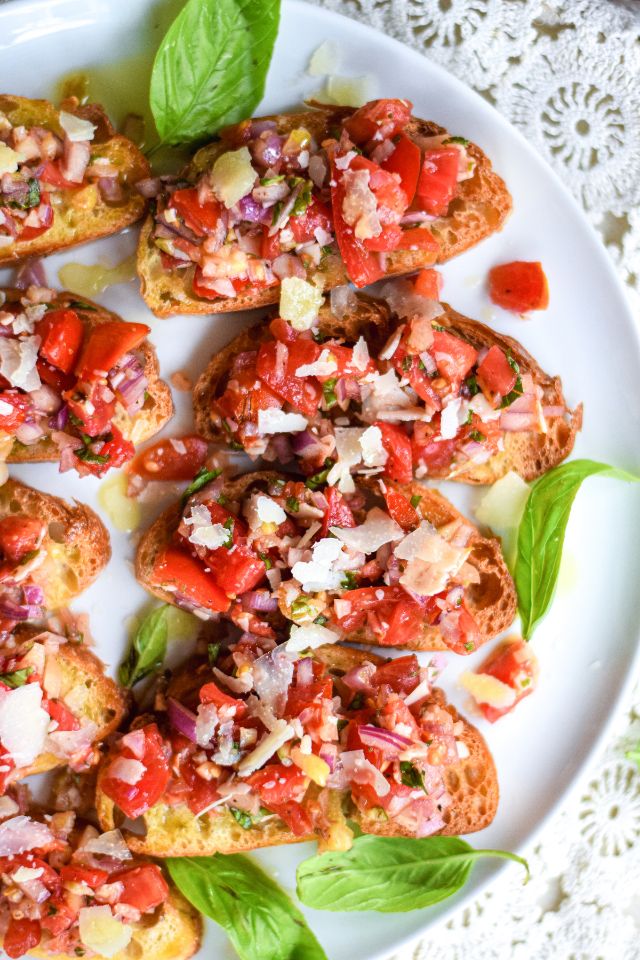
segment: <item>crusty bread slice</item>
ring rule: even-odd
[[[119,403],[116,408],[115,423],[125,438],[136,444],[151,438],[166,424],[173,414],[173,402],[169,386],[160,377],[159,366],[155,347],[146,339],[137,350],[142,356],[143,371],[148,382],[143,407],[131,418]],[[122,319],[117,315],[85,297],[80,298],[67,290],[57,293],[53,302],[57,309],[72,307],[88,329],[103,323]],[[59,449],[48,435],[28,446],[15,441],[8,458],[8,462],[38,462],[59,460]],[[8,302],[19,300],[24,292],[13,288],[3,288]]]
[[[185,804],[173,805],[157,804],[143,817],[145,835],[123,830],[127,844],[134,853],[158,857],[181,856],[209,856],[217,852],[232,853],[282,844],[302,842],[317,839],[325,849],[330,833],[345,834],[348,819],[355,821],[363,832],[395,836],[409,835],[405,829],[388,821],[384,822],[362,815],[344,792],[318,790],[318,799],[324,793],[326,813],[331,825],[324,836],[312,835],[295,836],[280,820],[268,820],[264,825],[243,829],[228,812],[214,817],[195,817]],[[443,693],[435,688],[429,702],[444,706],[456,720],[463,719],[464,729],[460,739],[467,746],[468,756],[447,768],[444,778],[452,801],[443,814],[445,825],[439,832],[444,835],[456,835],[478,831],[489,825],[495,816],[499,797],[497,774],[493,759],[482,735],[446,703]],[[341,645],[321,646],[313,655],[323,661],[331,671],[339,675],[366,661],[379,665],[386,661],[382,657]],[[95,807],[103,830],[113,829],[117,822],[116,806],[101,790],[99,773]]]
[[[45,596],[45,606],[49,611],[63,607],[93,582],[109,560],[111,551],[108,532],[95,512],[82,503],[71,504],[60,498],[41,492],[14,479],[8,479],[0,488],[0,517],[22,515],[46,521],[47,529],[42,545],[47,555],[44,563],[34,573],[34,579],[43,588]]]
[[[512,200],[504,182],[495,172],[488,158],[478,146],[471,144],[466,148],[476,163],[474,176],[460,183],[457,198],[451,203],[447,216],[438,218],[430,224],[431,230],[440,243],[438,262],[445,262],[501,228],[511,210]],[[142,228],[138,249],[138,270],[141,281],[141,292],[149,308],[159,317],[174,314],[211,314],[243,310],[277,303],[279,299],[279,285],[261,290],[247,289],[236,297],[211,300],[194,297],[192,289],[194,267],[167,272],[162,266],[159,250],[153,242],[154,219],[150,214]],[[329,131],[352,113],[353,109],[318,104],[316,108],[305,112],[271,116],[266,119],[276,121],[278,133],[285,134],[298,127],[305,127],[320,142],[329,135]],[[387,276],[409,273],[435,262],[430,251],[395,251],[387,255]],[[326,291],[349,281],[341,257],[336,254],[327,256],[319,267],[309,273],[309,278],[321,283]],[[187,179],[195,180],[204,171],[210,168],[220,154],[230,147],[223,137],[199,150],[184,173]],[[407,128],[410,136],[419,144],[426,138],[447,133],[443,128],[431,122],[413,118]]]
[[[102,108],[94,103],[79,107],[67,102],[65,109],[92,122],[97,126],[91,152],[107,159],[123,172],[123,202],[107,204],[103,199],[97,186],[93,183],[77,189],[56,189],[55,197],[61,200],[56,205],[53,225],[43,234],[28,241],[19,241],[2,249],[0,253],[0,265],[11,263],[24,258],[42,256],[118,232],[141,218],[146,208],[146,200],[135,190],[135,183],[149,175],[150,169],[147,160],[133,142],[115,132]],[[64,136],[59,120],[59,111],[50,101],[29,99],[9,94],[0,95],[0,115],[4,113],[13,125],[40,126],[50,130],[59,136]]]
[[[471,550],[468,561],[477,571],[480,581],[467,587],[466,594],[468,608],[478,626],[483,644],[511,626],[517,607],[517,599],[514,584],[506,565],[497,539],[483,537],[474,527],[469,543]],[[175,595],[153,582],[152,572],[158,555],[170,539],[181,518],[181,507],[177,503],[162,513],[143,535],[137,551],[135,569],[138,580],[147,590],[167,603],[175,603]],[[415,482],[405,486],[389,483],[387,485],[405,493],[409,498],[415,495],[421,497],[417,510],[437,528],[464,518],[447,499],[435,490]],[[224,488],[225,495],[232,501],[244,497],[250,489],[264,489],[268,482],[283,475],[271,472],[256,472],[243,475],[228,481]],[[424,623],[421,632],[406,649],[417,650],[448,650],[438,626],[430,626]],[[378,645],[379,641],[364,628],[349,634],[349,642]],[[375,490],[375,481],[361,481],[360,486]]]
[[[478,349],[498,345],[518,363],[521,374],[530,374],[543,392],[542,405],[547,406],[562,406],[564,415],[548,418],[548,433],[509,432],[505,434],[504,449],[482,464],[471,464],[464,470],[459,468],[450,474],[442,472],[437,478],[479,484],[492,484],[512,469],[527,481],[537,478],[569,456],[582,423],[582,404],[571,411],[565,402],[560,377],[547,375],[519,342],[457,312],[448,304],[442,303],[444,313],[437,318],[438,324],[467,341]],[[194,391],[194,411],[198,432],[204,437],[218,443],[226,443],[229,437],[211,422],[210,412],[214,401],[224,390],[233,359],[238,353],[256,349],[261,340],[270,338],[267,324],[263,322],[243,331],[213,357],[197,381]],[[319,329],[323,335],[342,338],[354,344],[362,334],[368,344],[371,354],[375,357],[398,321],[391,313],[386,302],[358,294],[358,307],[340,320],[334,317],[327,304],[321,309]]]
[[[97,728],[95,743],[99,743],[118,728],[124,716],[126,705],[125,695],[114,681],[105,675],[103,663],[84,645],[69,642],[61,645],[56,657],[61,673],[61,683],[59,697],[79,718],[95,724]],[[63,765],[65,761],[51,753],[45,753],[38,756],[32,765],[19,771],[19,779],[38,773],[43,773]]]

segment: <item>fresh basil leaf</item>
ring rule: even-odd
[[[599,474],[631,482],[638,482],[640,478],[605,464],[589,460],[581,459],[568,462],[550,470],[532,485],[518,529],[517,552],[514,570],[514,579],[517,591],[524,638],[529,639],[535,627],[548,610],[554,593],[558,577],[566,528],[573,502],[582,482],[588,477]]]
[[[297,894],[304,904],[315,909],[337,911],[405,912],[430,906],[452,896],[465,885],[475,861],[488,857],[510,859],[523,865],[529,875],[527,862],[515,854],[498,850],[476,850],[459,837],[398,838],[364,835],[354,840],[352,848],[345,852],[327,852],[304,861],[297,868]]]
[[[122,686],[131,687],[148,675],[161,667],[166,653],[168,634],[168,628],[166,618],[167,605],[163,605],[146,616],[135,634],[127,657],[120,667],[118,673],[119,680]]]
[[[207,650],[208,662],[211,667],[215,666],[220,652],[221,646],[221,642],[217,642],[213,643],[209,643],[207,646]]]
[[[188,0],[162,40],[154,61],[150,87],[150,105],[161,142],[167,144],[189,143],[209,137],[224,125],[240,121],[250,115],[261,99],[278,29],[280,0]]]
[[[97,307],[80,300],[69,300],[68,307],[72,309],[79,310],[94,312],[97,312]]]
[[[428,792],[425,786],[423,773],[414,764],[409,761],[400,761],[401,783],[415,789],[422,789],[426,794]]]
[[[205,467],[201,467],[190,484],[185,490],[182,496],[182,504],[183,506],[192,495],[217,478],[222,473],[222,469],[209,470]]]
[[[223,855],[217,854],[212,857],[192,858],[169,858],[165,862],[173,881],[184,896],[201,912],[224,928],[241,960],[326,960],[326,956],[298,909],[280,887],[250,859],[239,854]]]
[[[29,677],[34,671],[34,667],[30,666],[5,674],[0,674],[0,682],[11,688],[15,688],[23,686],[27,681]]]

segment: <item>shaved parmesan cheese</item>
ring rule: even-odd
[[[286,413],[280,409],[272,408],[258,411],[258,430],[260,434],[267,435],[279,433],[293,433],[303,431],[307,426],[308,422],[302,415],[295,413]]]
[[[408,589],[422,596],[431,596],[443,590],[452,576],[457,573],[466,560],[470,549],[451,545],[442,537],[428,521],[423,520],[418,528],[404,538],[394,551],[397,558],[408,561],[404,572],[400,578],[400,583]]]
[[[42,707],[42,690],[38,683],[30,683],[14,689],[0,692],[0,742],[12,759],[16,767],[29,766],[42,751],[50,721],[49,715]]]
[[[286,520],[287,514],[280,505],[270,497],[262,494],[253,494],[248,502],[244,507],[244,513],[248,520],[251,530],[257,530],[261,528],[263,524],[274,524],[278,526]]]
[[[132,855],[119,829],[115,829],[103,833],[96,837],[91,837],[83,844],[82,849],[85,851],[96,854],[100,854],[120,860],[127,860],[132,859]]]
[[[408,340],[408,344],[412,352],[420,353],[429,349],[433,343],[433,329],[430,318],[422,315],[412,317]]]
[[[362,417],[365,422],[372,422],[381,418],[381,414],[387,410],[396,410],[413,406],[412,400],[401,386],[395,370],[391,369],[382,375],[375,375],[361,383],[362,403]]]
[[[216,549],[228,543],[232,535],[230,529],[219,523],[212,524],[211,515],[207,507],[201,504],[196,504],[191,509],[190,515],[184,518],[185,525],[194,527],[189,537],[189,542],[199,546],[203,546],[209,549]]]
[[[394,331],[388,339],[379,355],[379,359],[384,360],[390,359],[396,351],[398,347],[406,325],[403,324]]]
[[[359,107],[372,98],[373,85],[373,78],[369,75],[357,77],[341,77],[336,75],[328,77],[324,90],[320,92],[320,97],[326,97],[322,102],[328,102],[344,106]]]
[[[47,825],[34,820],[26,816],[17,816],[0,824],[0,856],[11,856],[39,848],[44,848],[55,840]]]
[[[330,527],[330,532],[350,549],[367,554],[375,553],[381,546],[402,538],[403,530],[391,517],[378,507],[374,507],[368,513],[364,524],[351,528]]]
[[[361,462],[362,451],[360,445],[360,438],[364,432],[364,428],[346,427],[335,427],[335,436],[337,460],[327,475],[327,484],[332,485],[337,485],[339,490],[344,493],[354,492],[355,488],[351,474],[351,468]]]
[[[244,146],[234,151],[228,151],[219,156],[213,166],[210,176],[211,187],[216,195],[228,209],[233,206],[253,188],[257,175],[252,165],[251,156],[248,147]]]
[[[324,76],[333,72],[339,65],[339,52],[337,44],[330,41],[324,41],[314,52],[311,56],[307,70],[307,73],[311,76]]]
[[[129,925],[123,923],[113,915],[111,907],[107,905],[84,907],[79,910],[78,918],[80,939],[84,946],[101,956],[110,958],[126,948],[131,940],[133,931]]]
[[[68,139],[73,142],[93,141],[97,127],[89,121],[61,109],[59,117],[60,124]]]
[[[283,744],[293,738],[295,734],[293,727],[285,720],[277,719],[272,730],[259,742],[255,749],[245,756],[238,764],[238,775],[247,776],[264,765]]]
[[[376,426],[370,426],[363,433],[359,441],[362,453],[362,459],[366,467],[379,467],[384,465],[388,458],[388,454],[383,445],[382,440],[382,434],[380,428]]]
[[[300,582],[305,592],[316,592],[322,590],[331,590],[339,587],[342,576],[342,571],[336,568],[336,562],[342,551],[342,543],[336,538],[326,538],[318,541],[313,547],[311,561],[295,563],[292,568],[292,576]]]
[[[119,780],[130,785],[134,785],[140,781],[144,775],[146,771],[144,764],[138,760],[119,757],[111,763],[109,770],[109,777]]]
[[[325,644],[332,644],[337,642],[340,638],[337,633],[319,624],[312,623],[307,625],[291,627],[290,638],[287,642],[286,646],[287,652],[299,652],[306,649],[314,649]]]
[[[370,360],[370,356],[367,344],[363,337],[361,335],[353,348],[352,355],[352,365],[357,369],[361,371],[365,371]]]
[[[289,323],[296,330],[301,331],[309,329],[314,325],[323,302],[323,294],[319,287],[299,277],[284,277],[281,283],[280,298],[280,316]]]
[[[38,389],[41,385],[40,377],[36,369],[36,363],[41,339],[37,336],[31,336],[24,339],[4,338],[0,339],[0,372],[9,382],[13,386],[28,392]]]
[[[299,377],[312,376],[322,377],[327,376],[331,376],[338,368],[337,363],[335,358],[328,349],[323,349],[318,359],[312,363],[302,365],[296,369],[295,375]]]
[[[13,881],[17,884],[23,883],[37,879],[42,875],[44,871],[42,867],[38,868],[32,868],[21,866],[11,875]]]
[[[3,142],[0,141],[0,175],[14,173],[18,170],[18,164],[26,160],[24,155],[12,149]]]
[[[489,674],[478,674],[467,671],[460,676],[460,684],[467,690],[478,704],[483,704],[498,709],[512,706],[516,699],[516,691],[506,684]]]
[[[484,422],[489,422],[500,418],[502,411],[500,408],[494,409],[486,398],[483,393],[478,393],[469,403],[469,409],[479,417]]]
[[[456,436],[459,426],[459,414],[462,402],[460,396],[452,399],[442,408],[440,431],[443,439],[452,439]]]
[[[353,228],[356,238],[361,240],[373,238],[379,236],[383,230],[379,219],[377,201],[375,195],[369,185],[370,175],[369,170],[354,170],[348,169],[343,172],[342,181],[344,188],[344,198],[342,204],[342,213],[347,224]]]

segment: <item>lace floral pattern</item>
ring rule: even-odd
[[[413,46],[483,93],[508,119],[522,130],[572,191],[601,235],[640,315],[640,0],[311,0],[361,20]],[[640,686],[619,732],[579,797],[545,832],[543,843],[529,855],[533,879],[523,887],[511,870],[486,893],[398,960],[640,960],[640,771],[625,753],[640,740]]]

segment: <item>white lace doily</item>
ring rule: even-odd
[[[640,0],[311,0],[320,5],[357,18],[420,50],[485,95],[533,143],[579,200],[592,224],[600,231],[640,317]],[[403,951],[398,960],[640,960],[640,772],[624,753],[640,739],[640,688],[614,740],[592,772],[579,801],[561,814],[530,858],[532,881],[522,888],[509,874],[487,893],[412,950]]]

